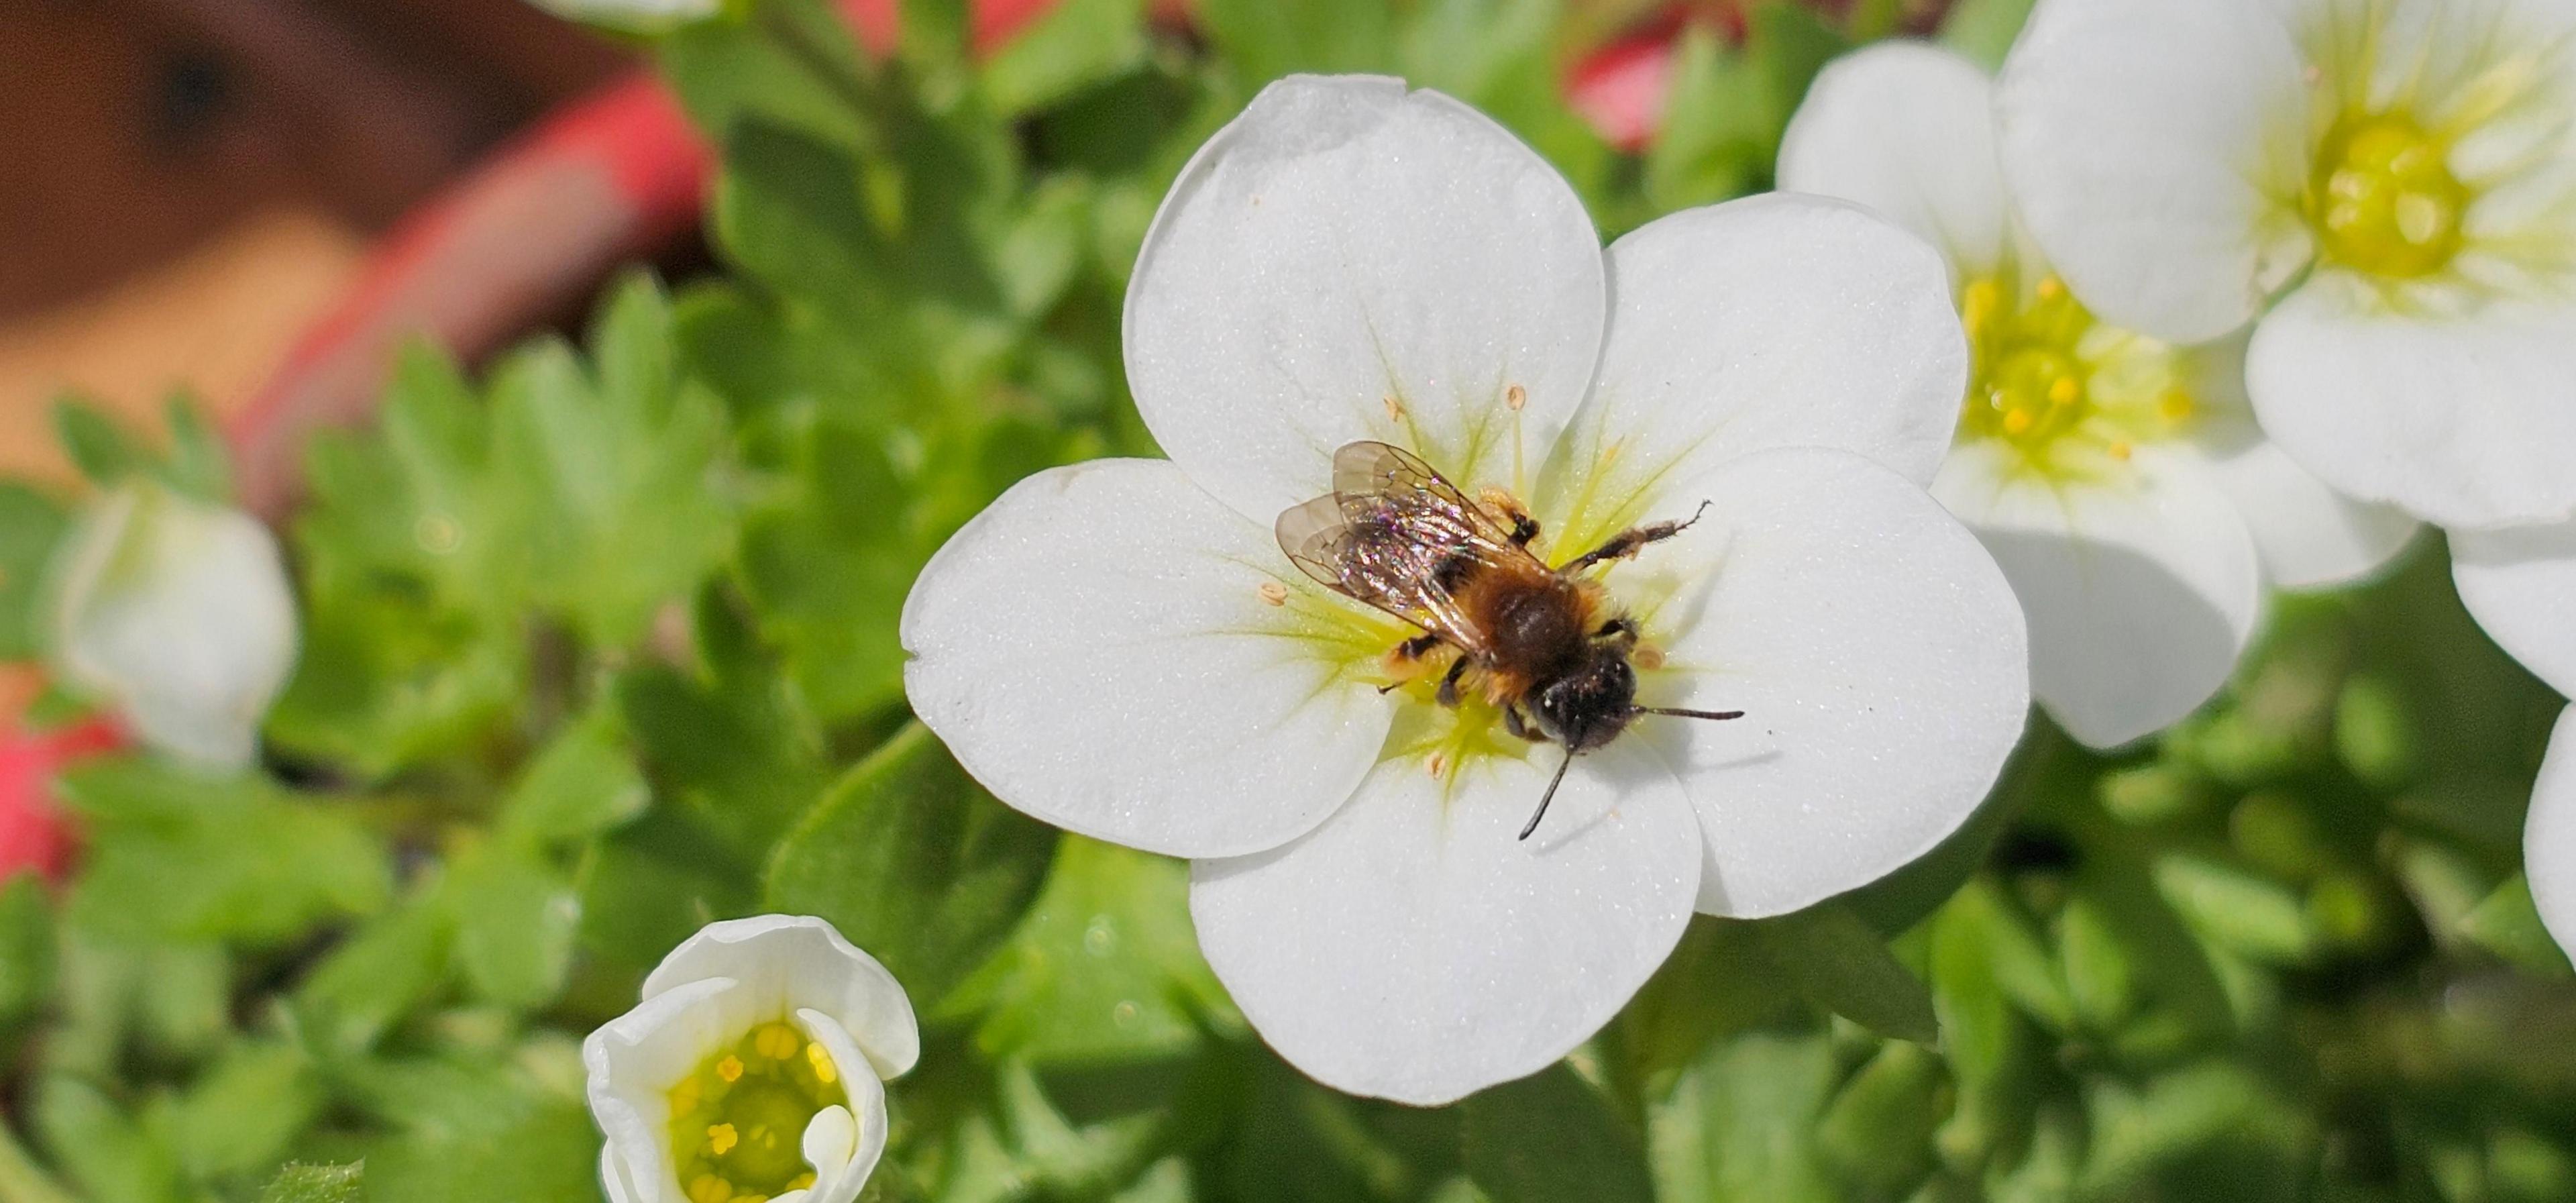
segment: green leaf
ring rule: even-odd
[[[2034,6],[2034,0],[1959,0],[1952,7],[1939,35],[1941,42],[1992,70],[1999,69]]]
[[[54,404],[53,415],[56,433],[72,463],[93,486],[111,488],[149,461],[134,445],[123,426],[95,404],[67,396]]]
[[[659,664],[640,666],[618,676],[614,688],[619,714],[643,758],[650,779],[697,824],[721,842],[721,850],[748,872],[757,866],[778,837],[808,810],[830,780],[815,725],[780,677],[778,664],[753,636],[728,596],[714,589],[699,598],[695,641],[702,667],[694,673]]]
[[[291,1163],[282,1168],[261,1194],[258,1203],[362,1203],[364,1182],[363,1164],[331,1165],[311,1165]]]
[[[579,900],[570,883],[550,865],[530,851],[495,843],[480,843],[454,853],[438,894],[454,920],[456,961],[481,997],[517,1008],[532,1009],[551,1001],[563,988],[579,918]]]
[[[2158,858],[2152,871],[2159,893],[2196,928],[2214,943],[2254,958],[2277,963],[2297,963],[2312,958],[2320,942],[2301,898],[2279,884],[2219,861],[2177,852]]]
[[[1058,841],[1055,863],[1037,900],[1006,945],[939,1009],[949,1015],[983,1014],[974,1039],[990,1057],[1017,1055],[1038,1063],[1113,1063],[1159,1059],[1188,1051],[1211,1021],[1231,1026],[1240,1022],[1199,953],[1187,910],[1188,871],[1184,863],[1069,835]]]
[[[1083,89],[1117,76],[1141,63],[1148,48],[1142,0],[1062,0],[987,59],[978,74],[986,104],[999,117],[1013,117],[1059,101]]]
[[[598,1180],[600,1139],[587,1113],[577,1104],[566,1101],[534,1103],[491,1118],[485,1130],[449,1138],[419,1137],[386,1143],[367,1158],[366,1193],[370,1203],[457,1203],[464,1200],[508,1200],[512,1203],[596,1203],[601,1194]]]
[[[198,1181],[235,1178],[265,1171],[284,1156],[289,1146],[318,1115],[323,1102],[320,1086],[304,1053],[289,1045],[247,1042],[230,1049],[182,1092],[172,1097],[162,1117],[173,1151],[184,1170]]]
[[[2270,1090],[2241,1065],[2213,1060],[2159,1076],[2136,1088],[2113,1081],[2095,1082],[2087,1098],[2093,1134],[2083,1176],[2096,1193],[2107,1193],[2132,1182],[2151,1168],[2246,1126],[2262,1113]]]
[[[637,640],[666,601],[685,600],[731,544],[732,524],[719,481],[725,430],[721,408],[711,393],[677,379],[672,362],[670,310],[657,285],[639,276],[617,289],[592,331],[595,374],[562,344],[541,343],[507,360],[492,378],[495,468],[502,476],[523,481],[530,492],[524,538],[533,600],[601,647],[621,647]]]
[[[1666,1093],[1672,1077],[1696,1060],[1719,1033],[1790,1019],[1796,1012],[1794,997],[1776,987],[1776,970],[1753,923],[1694,915],[1680,943],[1619,1016],[1615,1029],[1628,1062],[1626,1073],[1652,1098]]]
[[[415,899],[365,923],[332,952],[302,981],[294,996],[298,1007],[309,1017],[312,1027],[340,1049],[369,1047],[389,1029],[429,999],[445,977],[452,938],[452,920],[444,908]]]
[[[24,870],[0,887],[0,1029],[12,1036],[50,1000],[55,983],[58,954],[54,912],[41,875]]]
[[[1754,1032],[1720,1042],[1682,1076],[1670,1097],[1649,1112],[1649,1139],[1659,1198],[1728,1203],[1833,1203],[1841,1197],[1819,1161],[1813,1143],[1817,1121],[1838,1077],[1830,1039],[1822,1033]]]
[[[165,400],[164,413],[171,440],[170,455],[160,474],[165,483],[180,493],[213,504],[228,504],[233,497],[232,476],[229,454],[216,430],[207,422],[196,398],[184,391],[172,394]]]
[[[59,1075],[45,1079],[39,1086],[33,1110],[34,1125],[56,1165],[94,1203],[181,1203],[181,1173],[175,1154],[164,1140],[150,1133],[110,1097],[88,1081]]]
[[[919,998],[936,1001],[990,956],[1026,912],[1044,878],[1055,847],[1055,831],[1004,806],[971,781],[928,730],[915,722],[851,770],[780,843],[766,873],[766,903],[772,911],[819,915],[878,958]]]
[[[1496,1203],[1548,1203],[1575,1198],[1610,1203],[1651,1203],[1655,1196],[1639,1136],[1621,1122],[1601,1093],[1560,1063],[1538,1074],[1479,1092],[1465,1101],[1462,1142],[1466,1167],[1475,1184]]]
[[[2471,910],[2458,924],[2460,936],[2490,951],[2526,972],[2542,977],[2564,979],[2572,973],[2569,958],[2543,925],[2533,900],[2527,876],[2517,873]]]
[[[1293,72],[1333,73],[1384,72],[1395,67],[1390,7],[1379,0],[1306,0],[1286,4],[1275,0],[1204,0],[1194,11],[1219,52],[1252,88]]]
[[[184,769],[137,757],[83,763],[62,778],[63,797],[89,822],[91,858],[68,903],[74,922],[111,939],[142,942],[228,940],[259,944],[292,938],[323,919],[379,910],[390,894],[390,870],[383,845],[346,814],[321,803],[299,800],[263,779],[249,776],[200,777]]]
[[[64,510],[45,495],[17,482],[0,482],[0,660],[26,660],[40,655],[48,636],[38,629],[44,615],[44,585],[57,548],[71,522]]]
[[[1927,1045],[1938,1039],[1939,1029],[1931,996],[1924,983],[1888,953],[1883,937],[1846,907],[1832,902],[1756,924],[1759,941],[1769,958],[1810,1002],[1886,1035]]]
[[[533,847],[586,838],[625,823],[643,812],[650,800],[649,787],[626,749],[615,708],[604,704],[564,727],[535,757],[503,802],[498,824],[503,839]]]
[[[700,22],[677,31],[660,41],[662,75],[671,82],[698,125],[718,140],[752,121],[792,128],[855,151],[874,146],[878,137],[870,112],[874,102],[873,70],[838,14],[822,0],[756,0],[752,20]]]
[[[1916,1043],[1888,1042],[1843,1085],[1817,1123],[1816,1144],[1820,1158],[1867,1198],[1902,1198],[1924,1179],[1934,1166],[1933,1137],[1945,1110],[1940,1095],[1945,1085],[1939,1058]]]

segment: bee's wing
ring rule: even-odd
[[[1301,570],[1328,587],[1415,624],[1470,654],[1485,650],[1486,635],[1442,582],[1481,572],[1546,575],[1547,569],[1523,548],[1511,543],[1503,526],[1415,456],[1385,443],[1359,442],[1344,446],[1335,456],[1334,495],[1318,498],[1283,513],[1275,529],[1282,549]]]

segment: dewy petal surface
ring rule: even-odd
[[[2090,309],[2112,322],[2178,343],[2207,342],[2243,324],[2310,256],[2313,245],[2294,211],[2308,168],[2304,63],[2285,14],[2293,6],[2264,0],[2044,0],[2034,12],[2000,75],[1998,98],[2002,157],[2013,197],[2036,240]]]
[[[2576,523],[2485,532],[2455,532],[2451,539],[2454,576],[2460,598],[2490,638],[2560,694],[2576,697]]]
[[[1193,480],[1265,527],[1284,509],[1322,493],[1334,450],[1356,439],[1381,439],[1421,452],[1463,483],[1517,484],[1516,456],[1533,471],[1586,392],[1605,320],[1600,238],[1578,199],[1556,171],[1494,121],[1447,97],[1384,78],[1296,76],[1271,84],[1184,168],[1149,232],[1128,291],[1124,332],[1128,378],[1142,416],[1163,447]]]
[[[641,987],[645,1000],[697,981],[724,977],[742,984],[756,1011],[743,1027],[798,1009],[814,1009],[847,1031],[883,1077],[899,1076],[911,1068],[919,1053],[918,1025],[910,1001],[898,981],[872,956],[850,944],[825,920],[808,916],[764,915],[709,924],[665,957]]]
[[[1559,555],[1641,518],[1647,500],[1737,457],[1782,446],[1825,447],[1854,452],[1928,484],[1954,432],[1967,373],[1967,351],[1942,258],[1929,244],[1854,204],[1824,198],[1773,194],[1675,214],[1634,231],[1609,248],[1614,311],[1596,390],[1548,468],[1537,510],[1554,528]]]
[[[2398,312],[2368,282],[2341,270],[2323,269],[2272,311],[2256,330],[2248,361],[2248,388],[2262,425],[2275,441],[2329,484],[2357,498],[2388,501],[2439,525],[2470,528],[2555,521],[2576,512],[2576,302],[2541,304],[2494,298],[2459,316]]]
[[[1977,540],[1919,487],[1855,455],[1819,449],[1786,449],[1739,460],[1661,494],[1657,512],[1686,514],[1703,499],[1713,503],[1699,525],[1611,570],[1610,588],[1642,618],[1650,641],[1664,641],[1664,669],[1644,674],[1640,700],[1652,705],[1746,712],[1730,723],[1645,715],[1633,731],[1662,750],[1695,805],[1709,858],[1700,880],[1699,910],[1743,918],[1787,913],[1873,880],[1921,855],[1957,828],[1983,800],[2027,722],[2028,660],[2020,609],[2008,584]]]
[[[1190,904],[1203,953],[1248,1019],[1279,1054],[1316,1079],[1347,1092],[1430,1106],[1535,1072],[1559,1059],[1608,1021],[1667,956],[1687,922],[1700,866],[1696,824],[1680,787],[1650,752],[1626,740],[1579,758],[1534,836],[1516,839],[1557,765],[1554,748],[1469,760],[1451,780],[1434,779],[1420,757],[1393,757],[1378,766],[1348,806],[1303,840],[1262,856],[1195,862]]]
[[[2250,635],[2261,605],[2259,560],[2243,519],[2202,459],[2188,451],[2153,445],[2135,448],[2127,478],[2089,483],[2060,482],[2018,471],[2008,447],[1980,442],[1960,448],[1934,493],[1977,532],[2017,591],[2029,620],[2032,691],[2069,734],[2095,748],[2115,748],[2157,731],[2197,709],[2224,685]]]
[[[1994,133],[1993,86],[1985,70],[1963,56],[1928,44],[1894,41],[1874,45],[1837,59],[1820,73],[1784,134],[1777,173],[1781,190],[1832,196],[1862,203],[1942,249],[1955,268],[1971,277],[1997,271],[2012,245],[2011,213],[2003,182]]]
[[[2525,868],[2534,903],[2544,924],[2563,949],[2576,950],[2576,705],[2563,712],[2553,731],[2549,747],[2535,785],[2525,829]]]
[[[915,712],[994,795],[1039,819],[1086,835],[1174,856],[1238,855],[1273,848],[1311,829],[1349,797],[1382,746],[1394,703],[1344,674],[1400,639],[1356,649],[1317,642],[1351,629],[1330,619],[1345,602],[1325,594],[1285,561],[1266,518],[1257,524],[1220,503],[1166,461],[1105,460],[1038,473],[1015,486],[955,535],[921,572],[902,617],[907,691]]]

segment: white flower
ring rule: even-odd
[[[606,1136],[601,1172],[610,1203],[715,1203],[749,1197],[776,1203],[847,1203],[856,1198],[885,1148],[887,1117],[882,1081],[908,1072],[920,1052],[914,1012],[901,986],[881,965],[818,918],[769,915],[711,924],[674,950],[644,982],[641,1005],[596,1030],[583,1045],[591,1110]]]
[[[1999,96],[2003,161],[2031,230],[2081,296],[2112,321],[2177,342],[2212,340],[2257,319],[2246,368],[2251,399],[2265,431],[2303,465],[2352,497],[2390,502],[2445,527],[2482,527],[2564,519],[2576,510],[2576,6],[2561,0],[2043,0],[2007,63]]]
[[[296,656],[297,622],[291,591],[274,538],[264,526],[244,513],[191,500],[153,482],[135,480],[103,494],[90,504],[65,542],[52,577],[52,656],[60,677],[70,688],[112,701],[147,744],[175,756],[226,769],[251,762],[262,718],[286,682]]]
[[[921,574],[902,619],[912,706],[981,782],[1019,809],[1083,834],[1193,859],[1192,911],[1203,951],[1246,1015],[1280,1054],[1322,1082],[1356,1093],[1434,1104],[1544,1068],[1595,1032],[1667,956],[1692,910],[1751,917],[1791,911],[1872,880],[1933,847],[1979,803],[2025,722],[2026,652],[2017,604],[1988,555],[1922,491],[1950,438],[1966,361],[1939,260],[1916,238],[1841,202],[1771,196],[1675,215],[1603,248],[1564,179],[1496,124],[1452,99],[1389,79],[1296,77],[1270,86],[1183,170],[1148,236],[1127,300],[1125,358],[1139,410],[1172,461],[1107,460],[1032,476],[960,531]],[[1608,570],[1607,596],[1643,626],[1634,658],[1644,704],[1747,713],[1727,724],[1650,715],[1573,767],[1534,837],[1517,839],[1561,757],[1503,733],[1495,705],[1474,691],[1453,711],[1388,657],[1416,629],[1315,584],[1285,558],[1272,528],[1285,510],[1332,491],[1335,452],[1360,439],[1401,444],[1468,493],[1528,498],[1547,562],[1560,565],[1638,522],[1704,519]]]
[[[2560,694],[2576,698],[2576,523],[2488,532],[2457,532],[2452,538],[2455,581],[2463,603],[2495,642]],[[2525,872],[2542,917],[2563,947],[2576,951],[2576,706],[2558,722],[2526,816]]]
[[[2242,398],[2241,341],[2182,348],[2096,320],[2053,270],[2015,216],[1995,153],[1992,81],[1970,60],[1924,44],[1885,43],[1848,55],[1822,72],[1785,134],[1777,177],[1784,189],[1835,196],[1872,206],[1945,251],[1971,342],[1972,372],[1959,434],[1933,492],[1980,535],[2016,588],[2031,626],[2033,693],[2068,732],[2094,747],[2116,747],[2166,727],[2206,702],[2225,682],[2255,626],[2263,578],[2293,589],[2345,583],[2386,563],[2416,528],[2401,512],[2344,500],[2261,437]]]

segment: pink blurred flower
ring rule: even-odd
[[[118,750],[126,744],[125,734],[110,718],[93,718],[46,731],[30,731],[14,724],[0,738],[0,881],[32,868],[50,881],[61,880],[77,844],[76,832],[54,796],[54,784],[61,771],[77,761]]]

